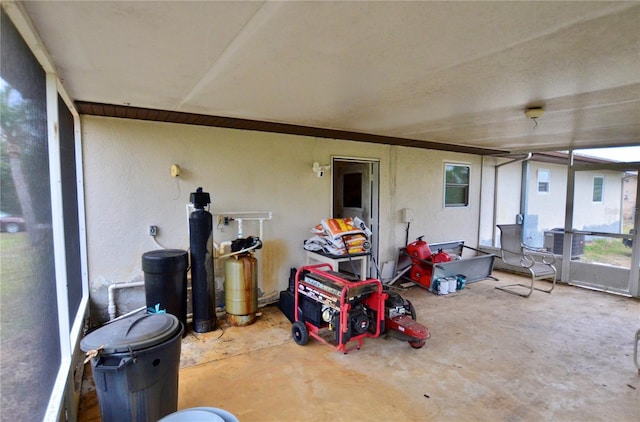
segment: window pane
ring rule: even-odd
[[[446,183],[467,184],[469,183],[469,166],[463,166],[447,164],[446,167]]]
[[[593,202],[602,202],[603,187],[604,181],[603,177],[594,177],[593,184]]]
[[[468,199],[469,181],[470,167],[463,165],[445,164],[445,207],[466,206],[468,205]]]
[[[538,185],[538,192],[543,193],[548,193],[549,191],[549,186],[548,182],[539,182]]]
[[[543,193],[548,193],[549,191],[550,171],[545,169],[539,169],[538,172],[538,192]]]
[[[0,203],[3,219],[0,241],[0,305],[1,335],[0,373],[1,417],[3,421],[41,421],[61,362],[53,246],[46,109],[46,88],[45,73],[18,33],[10,20],[2,9],[1,14],[0,59],[0,167],[2,171]]]
[[[467,202],[468,194],[467,195],[468,189],[465,187],[453,186],[449,186],[446,191],[445,204],[448,206],[464,206],[468,205],[468,200]]]

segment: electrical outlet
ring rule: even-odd
[[[149,235],[154,237],[156,236],[158,231],[158,227],[154,225],[150,225],[152,226],[149,226]]]

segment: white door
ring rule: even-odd
[[[632,212],[628,216],[621,212],[625,205],[625,179],[620,175],[637,175],[640,168],[637,163],[596,163],[575,165],[569,169],[569,196],[571,202],[567,209],[567,225],[572,228],[564,233],[563,244],[562,281],[600,290],[608,291],[635,296],[639,296],[640,252],[640,239],[637,200],[640,195],[640,186],[636,181],[635,192],[635,204],[631,204]],[[569,258],[573,245],[573,235],[585,238],[585,254],[576,259]]]
[[[376,268],[371,265],[377,262],[378,252],[378,228],[379,224],[378,209],[378,162],[362,160],[333,158],[332,166],[333,188],[333,218],[359,217],[373,233],[370,239],[372,258],[370,262],[370,268]]]

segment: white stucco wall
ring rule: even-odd
[[[422,234],[429,243],[463,238],[471,247],[476,245],[478,232],[480,179],[480,157],[472,155],[287,135],[134,120],[83,116],[82,121],[89,277],[93,320],[106,319],[107,288],[110,283],[142,280],[141,257],[143,253],[158,248],[148,233],[148,225],[157,225],[159,229],[158,242],[169,248],[188,249],[189,243],[185,205],[189,202],[189,194],[200,186],[212,196],[212,210],[268,210],[273,212],[273,220],[264,223],[263,249],[258,252],[260,289],[267,295],[287,288],[290,267],[298,267],[305,262],[302,242],[311,235],[308,229],[331,214],[331,177],[319,179],[310,169],[314,161],[329,163],[332,156],[367,158],[380,160],[380,262],[394,261],[399,247],[404,246],[406,225],[401,222],[401,210],[408,207],[414,210],[416,221],[411,225],[410,240]],[[471,167],[470,207],[443,209],[443,162],[468,163]],[[234,239],[237,227],[231,225],[214,231],[215,242]],[[145,304],[139,292],[119,309],[119,313]],[[182,173],[177,180],[170,176],[170,166],[175,163],[181,165]],[[245,222],[244,235],[257,234],[257,224],[252,234],[251,223]]]
[[[537,224],[535,228],[541,233],[537,240],[540,246],[542,241],[542,231],[557,228],[564,228],[566,201],[567,179],[567,166],[558,164],[535,162],[530,162],[530,168],[528,210],[529,215],[536,216],[537,220]],[[549,171],[549,192],[538,192],[538,173],[540,169]]]
[[[390,160],[391,187],[389,191],[391,203],[391,222],[395,228],[395,236],[391,237],[394,241],[397,248],[403,246],[406,238],[406,224],[402,223],[401,209],[408,208],[414,212],[415,221],[410,224],[409,243],[422,234],[425,241],[432,243],[450,240],[464,240],[470,246],[477,245],[480,202],[480,188],[481,158],[473,155],[405,148],[392,148]],[[444,208],[444,163],[465,164],[471,167],[470,178],[469,207]]]

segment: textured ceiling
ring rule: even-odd
[[[467,147],[517,152],[601,146],[640,145],[640,2],[251,2],[247,1],[211,2],[86,2],[30,1],[23,4],[53,60],[70,96],[76,101],[120,105],[351,132]],[[523,114],[528,106],[542,106],[545,112],[536,125]]]

